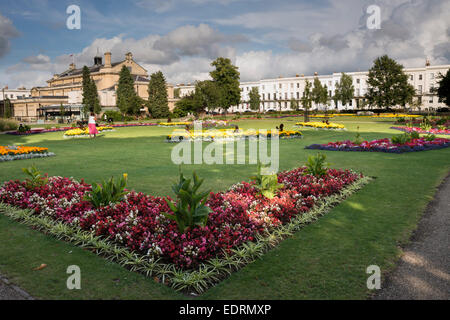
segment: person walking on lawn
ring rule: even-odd
[[[95,138],[98,133],[99,133],[96,126],[96,118],[94,113],[92,111],[89,117],[88,125],[89,129],[89,134],[92,139],[92,135]]]

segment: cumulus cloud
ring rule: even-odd
[[[427,57],[434,64],[447,64],[450,60],[450,2],[446,0],[399,0],[349,1],[328,0],[329,7],[320,10],[311,3],[295,5],[269,12],[257,11],[228,18],[215,19],[217,23],[240,29],[247,36],[226,34],[207,24],[181,26],[164,35],[152,34],[136,39],[121,35],[109,38],[98,38],[75,55],[76,66],[91,65],[97,52],[112,51],[113,61],[122,60],[126,52],[132,51],[136,61],[144,66],[150,73],[161,70],[172,83],[191,83],[197,80],[208,79],[212,60],[219,56],[229,57],[238,66],[243,81],[251,81],[266,78],[304,74],[342,72],[367,70],[377,56],[388,54],[406,67],[423,66]],[[8,69],[10,81],[17,85],[25,84],[44,85],[53,73],[59,73],[67,69],[73,59],[68,55],[62,55],[49,60],[44,56],[29,57]],[[381,7],[382,26],[380,30],[369,30],[366,26],[367,15],[365,8],[374,2]],[[250,48],[251,44],[262,45],[263,49]],[[1,74],[0,79],[1,83],[7,75]]]
[[[46,64],[50,62],[50,57],[49,57],[45,55],[39,54],[40,55],[27,57],[23,59],[23,62],[34,65],[37,64]]]
[[[20,34],[9,19],[0,14],[0,58],[1,58],[7,54],[10,50],[10,41],[11,39],[19,36]]]

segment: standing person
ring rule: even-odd
[[[89,121],[88,124],[90,137],[92,138],[92,134],[94,137],[95,138],[98,133],[98,131],[96,125],[96,118],[94,113],[92,111],[89,117]]]

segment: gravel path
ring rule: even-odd
[[[30,295],[23,290],[11,283],[4,277],[0,274],[0,300],[34,300]]]
[[[387,299],[392,300],[427,300],[431,299],[450,300],[450,174],[440,187],[434,199],[429,205],[426,212],[419,224],[418,228],[407,247],[403,249],[404,253],[396,269],[387,278],[382,284],[382,288],[374,298],[377,300],[383,300]]]

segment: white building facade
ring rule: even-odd
[[[10,89],[7,87],[0,89],[0,100],[2,101],[7,99],[11,100],[15,100],[24,98],[31,97],[31,90],[27,90],[26,88]]]
[[[258,81],[246,82],[241,82],[240,86],[241,90],[241,103],[237,106],[232,107],[229,111],[234,112],[241,112],[250,111],[249,100],[249,93],[253,87],[257,87],[261,97],[261,102],[260,111],[264,112],[269,111],[290,111],[294,109],[291,105],[292,99],[296,101],[301,109],[301,101],[307,80],[313,84],[316,77],[321,81],[322,86],[326,85],[329,91],[329,97],[334,96],[336,84],[340,82],[342,73],[334,73],[330,75],[317,75],[312,76],[296,75],[295,77],[285,78],[281,77],[274,79],[266,79]],[[439,74],[445,75],[450,68],[450,65],[431,66],[427,63],[425,67],[419,68],[405,68],[404,71],[408,76],[408,81],[416,90],[416,99],[421,101],[421,110],[432,110],[445,107],[445,104],[439,103],[437,95],[431,92],[433,88],[438,86]],[[315,106],[313,102],[313,110],[323,109],[343,111],[363,108],[365,101],[364,95],[366,94],[368,88],[367,83],[368,71],[362,72],[350,72],[345,73],[353,78],[354,96],[351,103],[343,106],[339,101],[337,105],[331,100],[328,106]],[[186,96],[195,90],[195,85],[179,85],[180,97]]]

